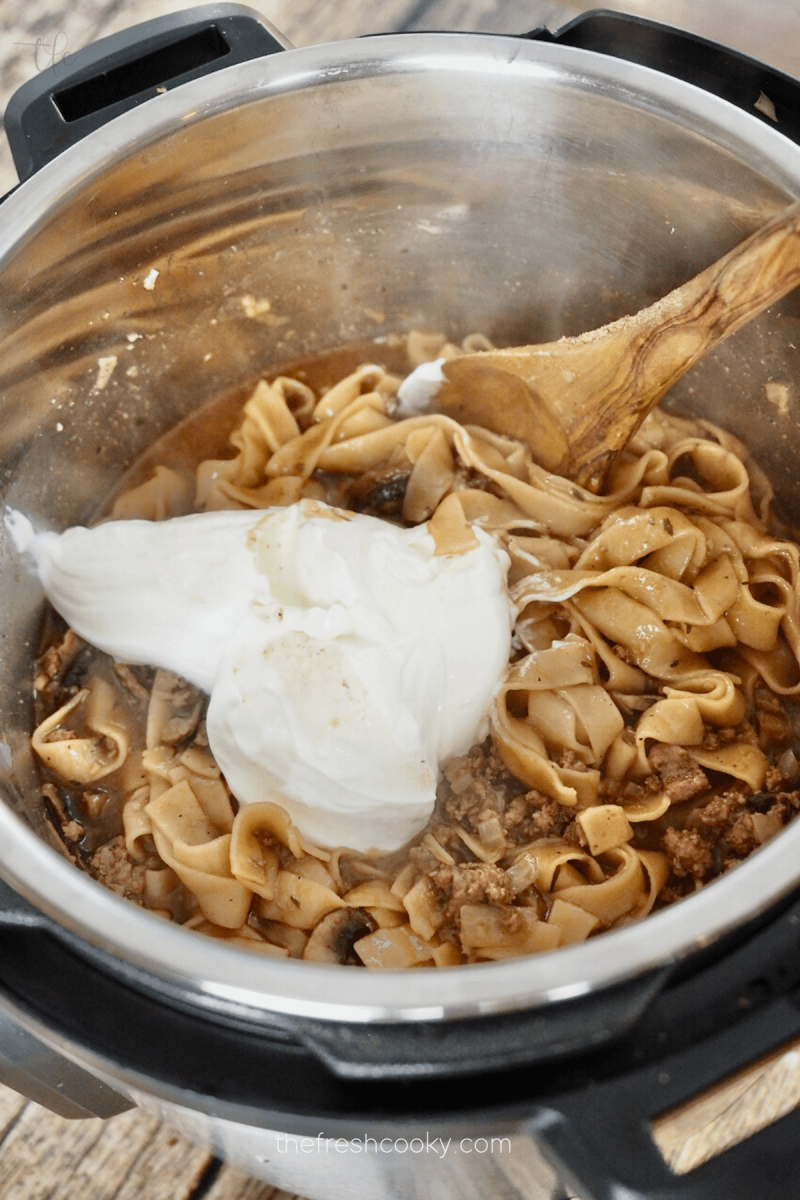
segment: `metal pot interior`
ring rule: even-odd
[[[0,239],[0,384],[3,400],[0,470],[4,500],[55,529],[88,520],[127,469],[163,433],[214,396],[245,389],[263,370],[344,344],[426,327],[458,336],[480,330],[500,344],[546,341],[597,326],[657,299],[729,249],[800,191],[800,150],[753,116],[659,74],[585,52],[505,38],[415,34],[286,52],[199,80],[144,104],[56,159],[5,201]],[[680,954],[744,920],[796,884],[796,827],[690,903],[694,914],[666,912],[593,942],[532,960],[380,979],[307,964],[261,962],[160,923],[81,876],[47,844],[29,750],[31,647],[41,615],[41,594],[0,531],[3,624],[1,702],[6,805],[0,808],[2,875],[70,932],[167,981],[253,1006],[360,1019],[431,1017],[513,1008],[598,987]],[[784,518],[800,525],[795,493],[799,301],[790,296],[728,342],[676,387],[670,405],[712,419],[742,437],[769,470]],[[779,414],[767,399],[768,380],[789,385],[790,408]],[[246,294],[270,301],[269,313],[248,318],[241,302]],[[116,360],[103,384],[100,360]]]

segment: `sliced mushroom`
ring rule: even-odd
[[[374,930],[375,924],[367,913],[361,908],[343,907],[330,912],[316,927],[310,935],[303,954],[303,959],[313,961],[335,963],[346,965],[361,965],[353,949],[354,943]]]

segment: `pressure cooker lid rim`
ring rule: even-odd
[[[113,119],[58,156],[4,198],[4,221],[0,229],[0,269],[22,240],[44,222],[53,209],[126,154],[136,153],[164,137],[232,109],[317,85],[335,85],[386,74],[457,70],[504,78],[534,76],[579,89],[598,92],[643,108],[713,140],[734,153],[746,146],[752,163],[774,183],[794,195],[800,192],[800,148],[756,117],[693,85],[650,68],[580,48],[504,35],[459,33],[410,33],[367,37],[288,50],[223,69],[153,98]]]

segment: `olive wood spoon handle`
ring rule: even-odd
[[[648,308],[592,331],[552,343],[474,353],[443,363],[444,380],[433,399],[437,408],[464,423],[477,424],[528,442],[537,463],[596,492],[600,488],[611,465],[646,416],[681,375],[730,334],[800,284],[800,200],[783,211],[707,269]]]

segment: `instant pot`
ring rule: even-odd
[[[716,45],[643,20],[591,12],[557,32],[510,37],[439,33],[384,36],[293,50],[250,9],[218,4],[149,23],[86,49],[22,87],[10,103],[5,123],[22,183],[3,201],[0,229],[0,483],[4,502],[55,528],[85,522],[146,448],[212,396],[242,394],[261,371],[347,343],[370,342],[376,355],[411,328],[483,333],[503,344],[545,341],[594,327],[648,304],[713,261],[800,194],[800,111],[796,81]],[[587,943],[520,960],[431,971],[377,972],[258,957],[174,926],[120,899],[77,870],[48,822],[28,741],[32,722],[31,660],[42,612],[42,592],[1,530],[0,579],[5,616],[0,643],[0,875],[0,1078],[66,1116],[111,1115],[140,1103],[252,1174],[317,1200],[558,1197],[567,1189],[587,1200],[795,1200],[800,1162],[800,1116],[794,1112],[685,1176],[669,1171],[650,1136],[650,1120],[800,1035],[800,821],[690,900]],[[774,481],[780,520],[797,527],[800,304],[792,295],[751,323],[680,382],[668,404],[723,424],[746,442]]]

